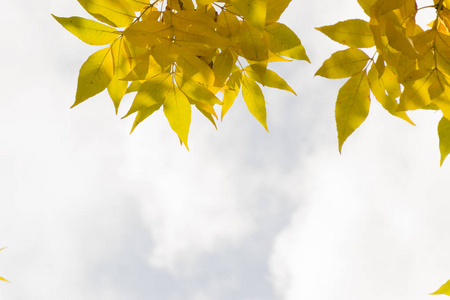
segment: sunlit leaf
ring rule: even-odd
[[[350,77],[360,72],[365,67],[367,63],[370,58],[362,51],[356,48],[351,48],[333,53],[329,59],[327,59],[316,73],[315,75],[317,75],[328,78],[335,79]]]
[[[333,25],[320,27],[316,29],[323,33],[335,41],[350,47],[361,48],[366,48],[375,46],[374,38],[372,33],[368,22],[361,20],[357,19],[353,19],[337,23]]]
[[[286,56],[294,59],[301,60],[305,60],[309,62],[309,59],[303,46],[299,38],[290,28],[283,24],[279,23],[274,23],[265,27],[265,36],[268,41],[268,45],[271,52],[282,56]]]
[[[439,124],[439,127],[442,132],[443,136],[441,138],[441,132],[439,133],[440,135],[440,146],[442,145],[441,142],[444,142],[444,146],[445,150],[446,151],[442,152],[442,147],[441,150],[441,165],[446,156],[450,153],[450,121],[444,118],[442,118]],[[433,295],[446,295],[450,296],[450,280],[449,280],[436,291],[430,294]],[[445,152],[445,156],[442,155]]]
[[[366,72],[361,72],[351,77],[342,87],[339,91],[337,99],[335,112],[339,144],[339,151],[341,152],[343,143],[364,121],[369,113],[370,101],[370,88]]]
[[[111,49],[109,47],[93,53],[82,66],[79,73],[76,97],[75,102],[72,107],[73,107],[106,89],[106,88],[111,81],[114,71],[113,58]]]
[[[67,18],[59,17],[52,15],[63,27],[80,39],[84,42],[91,45],[104,45],[112,43],[116,39],[118,38],[118,34],[117,30],[113,28],[95,21],[90,20],[79,17],[73,17]]]
[[[240,14],[244,17],[246,21],[250,23],[252,26],[260,31],[263,31],[266,21],[267,6],[268,0],[231,0],[233,7],[237,9]]]
[[[169,90],[166,96],[163,107],[165,116],[168,120],[171,127],[175,132],[179,138],[188,150],[188,137],[189,129],[191,121],[191,106],[188,99],[182,91],[173,85]]]
[[[255,81],[247,76],[242,76],[242,91],[244,100],[249,110],[254,117],[262,124],[264,128],[268,131],[267,122],[266,109],[264,96],[261,89]]]
[[[85,10],[100,21],[101,21],[115,27],[124,27],[130,24],[134,20],[135,16],[134,11],[130,5],[126,1],[122,0],[78,0]]]

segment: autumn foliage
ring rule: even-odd
[[[174,0],[149,2],[144,0],[77,0],[97,21],[77,17],[65,18],[53,16],[61,25],[83,41],[91,45],[108,45],[90,56],[80,69],[76,98],[74,106],[107,89],[117,112],[122,99],[126,93],[137,92],[131,107],[125,117],[136,114],[133,130],[138,124],[161,108],[182,143],[187,147],[192,107],[196,108],[216,126],[217,114],[215,108],[221,105],[221,119],[226,114],[241,90],[248,109],[267,131],[265,100],[260,85],[295,92],[284,80],[268,67],[270,62],[289,61],[284,57],[302,60],[309,60],[297,35],[285,25],[277,22],[291,0],[231,0],[221,1],[199,0]]]
[[[391,114],[413,124],[405,112],[419,109],[432,110],[441,110],[444,116],[439,123],[438,130],[440,140],[441,164],[450,152],[450,58],[450,0],[435,0],[425,7],[418,7],[415,0],[357,0],[370,19],[366,21],[356,19],[343,21],[333,25],[316,28],[335,41],[350,48],[334,53],[315,74],[328,78],[349,78],[339,91],[335,111],[340,151],[345,141],[366,118],[369,112],[371,95]],[[416,14],[422,9],[434,9],[436,17],[423,27],[416,23]]]

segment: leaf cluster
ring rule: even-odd
[[[270,62],[289,61],[287,58],[309,61],[305,50],[296,34],[285,25],[277,21],[292,0],[227,0],[221,1],[199,0],[171,0],[150,2],[146,0],[77,0],[96,21],[79,17],[62,18],[54,16],[61,25],[84,42],[91,45],[108,45],[90,56],[80,69],[74,106],[107,89],[117,112],[122,99],[128,93],[137,93],[128,112],[124,117],[136,114],[132,132],[138,124],[161,108],[182,143],[187,147],[189,129],[191,121],[191,108],[195,107],[216,126],[217,115],[215,109],[216,105],[221,106],[221,120],[231,107],[240,91],[251,114],[267,129],[265,99],[260,86],[266,86],[289,91],[295,94],[294,90],[278,75],[267,67]]]
[[[356,19],[348,20],[329,26],[316,28],[335,41],[349,47],[333,54],[323,64],[316,74],[330,79],[349,78],[339,91],[336,103],[335,113],[340,151],[344,142],[364,121],[368,114],[372,96],[391,114],[413,124],[405,112],[420,109],[442,110],[443,116],[437,127],[440,139],[441,165],[450,151],[450,11],[450,0],[434,0],[432,5],[423,8],[434,9],[437,17],[424,29],[416,23],[416,15],[420,9],[415,0],[357,0],[371,20],[367,21]],[[374,48],[373,54],[369,56],[361,49]]]

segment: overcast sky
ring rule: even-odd
[[[361,300],[419,300],[447,298],[427,295],[450,278],[450,198],[449,193],[450,161],[440,168],[436,127],[441,115],[435,112],[419,112],[411,114],[415,127],[391,116],[374,103],[367,121],[348,139],[339,155],[334,118],[334,102],[342,81],[312,77],[322,62],[341,47],[313,29],[349,18],[365,18],[354,0],[305,1],[293,0],[282,20],[300,36],[312,63],[296,62],[273,66],[297,91],[298,97],[282,91],[266,89],[269,133],[252,117],[240,98],[216,131],[199,113],[194,114],[190,136],[190,152],[181,146],[161,112],[146,120],[129,136],[133,119],[120,120],[132,101],[128,97],[117,117],[107,94],[103,93],[71,110],[79,67],[96,48],[84,44],[61,27],[51,16],[88,16],[75,0],[51,0],[37,1],[18,0],[4,2],[0,9],[0,18],[3,29],[1,46],[0,191],[0,247],[7,247],[0,255],[0,275],[13,282],[0,284],[0,300],[96,300],[100,299],[227,300]]]

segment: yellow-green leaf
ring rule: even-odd
[[[80,69],[75,102],[72,107],[73,107],[104,90],[110,84],[114,72],[113,57],[110,47],[103,49],[96,52],[90,56]]]
[[[52,15],[63,27],[84,42],[91,45],[103,45],[112,43],[118,36],[117,30],[109,26],[94,21],[79,17],[73,17],[67,18],[59,17]]]
[[[124,117],[124,118],[137,111],[139,111],[155,105],[161,105],[166,97],[169,90],[172,86],[171,73],[162,73],[146,81],[141,85],[137,94],[128,113]]]
[[[436,291],[430,294],[433,295],[446,295],[450,296],[450,280],[449,280]],[[442,121],[446,124],[443,125],[446,126],[447,136],[447,149],[449,149],[449,152],[446,153],[446,156],[450,151],[450,121],[447,120],[441,120],[442,123]],[[443,159],[442,159],[441,164],[442,166],[442,163]]]
[[[346,45],[350,47],[361,48],[367,48],[375,46],[375,42],[370,28],[369,23],[363,20],[356,19],[352,19],[341,22],[339,22],[333,25],[320,27],[316,29],[323,33],[333,40],[339,43]]]
[[[264,128],[268,131],[266,109],[264,96],[261,89],[255,81],[247,76],[243,76],[242,81],[242,91],[244,100],[249,110],[254,117],[262,124]]]
[[[349,49],[338,51],[332,54],[330,58],[326,60],[320,68],[315,74],[320,76],[332,79],[336,79],[350,77],[358,73],[363,70],[367,63],[370,58],[362,51],[356,48],[349,48]]]
[[[191,119],[191,107],[190,103],[188,99],[180,89],[173,85],[169,90],[166,96],[163,106],[165,115],[168,120],[171,127],[177,134],[182,143],[189,149],[187,144],[188,140],[188,136]]]
[[[122,0],[78,0],[85,10],[100,21],[101,21],[115,27],[125,27],[129,25],[136,17],[134,11],[130,5],[126,1]]]
[[[291,92],[296,95],[295,91],[288,85],[286,81],[275,72],[266,68],[264,77],[259,76],[251,67],[246,67],[245,70],[246,73],[249,77],[258,82],[264,86],[285,90]]]
[[[233,7],[237,9],[239,13],[243,16],[245,20],[251,24],[252,26],[261,31],[263,30],[266,22],[267,4],[268,0],[231,0]]]
[[[364,121],[369,113],[370,101],[370,88],[366,72],[361,72],[351,77],[342,87],[339,91],[337,99],[335,112],[339,144],[339,152],[341,152],[343,143]]]
[[[272,52],[278,55],[285,56],[295,59],[300,60],[305,60],[309,62],[309,59],[303,46],[299,38],[290,28],[283,24],[279,23],[275,23],[268,25],[265,29],[265,39],[267,40],[269,49]]]

